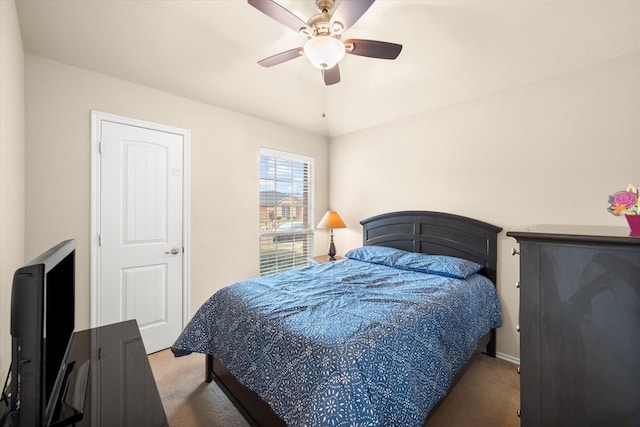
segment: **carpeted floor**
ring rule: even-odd
[[[521,425],[516,413],[519,407],[519,377],[514,364],[498,359],[494,359],[479,354],[472,362],[464,375],[446,397],[431,414],[424,427],[470,426],[477,427],[508,427]],[[204,355],[194,354],[176,359],[168,349],[148,356],[170,425],[174,427],[208,426],[213,427],[248,427],[247,423],[214,382],[209,384],[204,381]]]

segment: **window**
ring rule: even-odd
[[[260,168],[260,217],[259,221],[260,239],[260,274],[264,275],[307,265],[312,252],[313,242],[313,158],[266,149],[261,149]]]

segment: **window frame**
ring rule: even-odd
[[[259,267],[260,275],[265,275],[296,268],[307,266],[313,254],[314,230],[315,161],[313,157],[261,147],[259,162]],[[285,165],[291,163],[291,175],[298,173],[298,168],[302,171],[301,180],[292,175],[290,179],[285,178],[279,179],[277,173],[273,176],[264,176],[263,172],[265,156],[276,165],[280,162]],[[278,232],[277,227],[286,228],[286,224],[293,224],[299,222],[300,217],[294,213],[302,209],[303,223],[307,226],[299,230],[294,227],[291,232]],[[293,187],[302,185],[302,204],[297,203]],[[291,185],[291,193],[282,193],[277,191],[279,185]],[[289,215],[285,223],[279,223],[278,208],[281,214],[288,212]],[[270,204],[264,202],[271,198],[266,196],[270,191],[264,191],[267,186],[274,189]],[[278,204],[287,199],[291,199],[289,204]],[[305,210],[308,221],[304,221]]]

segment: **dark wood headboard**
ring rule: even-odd
[[[473,261],[484,266],[480,273],[490,279],[495,286],[497,282],[497,236],[502,228],[470,218],[452,214],[428,211],[400,211],[375,216],[361,221],[363,228],[363,245],[375,245],[391,247],[408,251],[429,254],[453,256]],[[496,357],[496,329],[491,329],[486,346],[486,353],[492,357]]]
[[[376,245],[392,247],[413,252],[453,256],[470,260],[480,264],[485,267],[480,273],[489,278],[495,285],[497,278],[497,235],[502,229],[493,225],[470,218],[446,213],[427,211],[400,211],[375,216],[361,221],[363,228],[363,245]]]

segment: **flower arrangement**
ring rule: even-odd
[[[639,198],[639,188],[634,187],[632,184],[629,184],[625,191],[619,191],[609,196],[609,204],[608,211],[614,215],[618,216],[625,215],[640,215]]]

